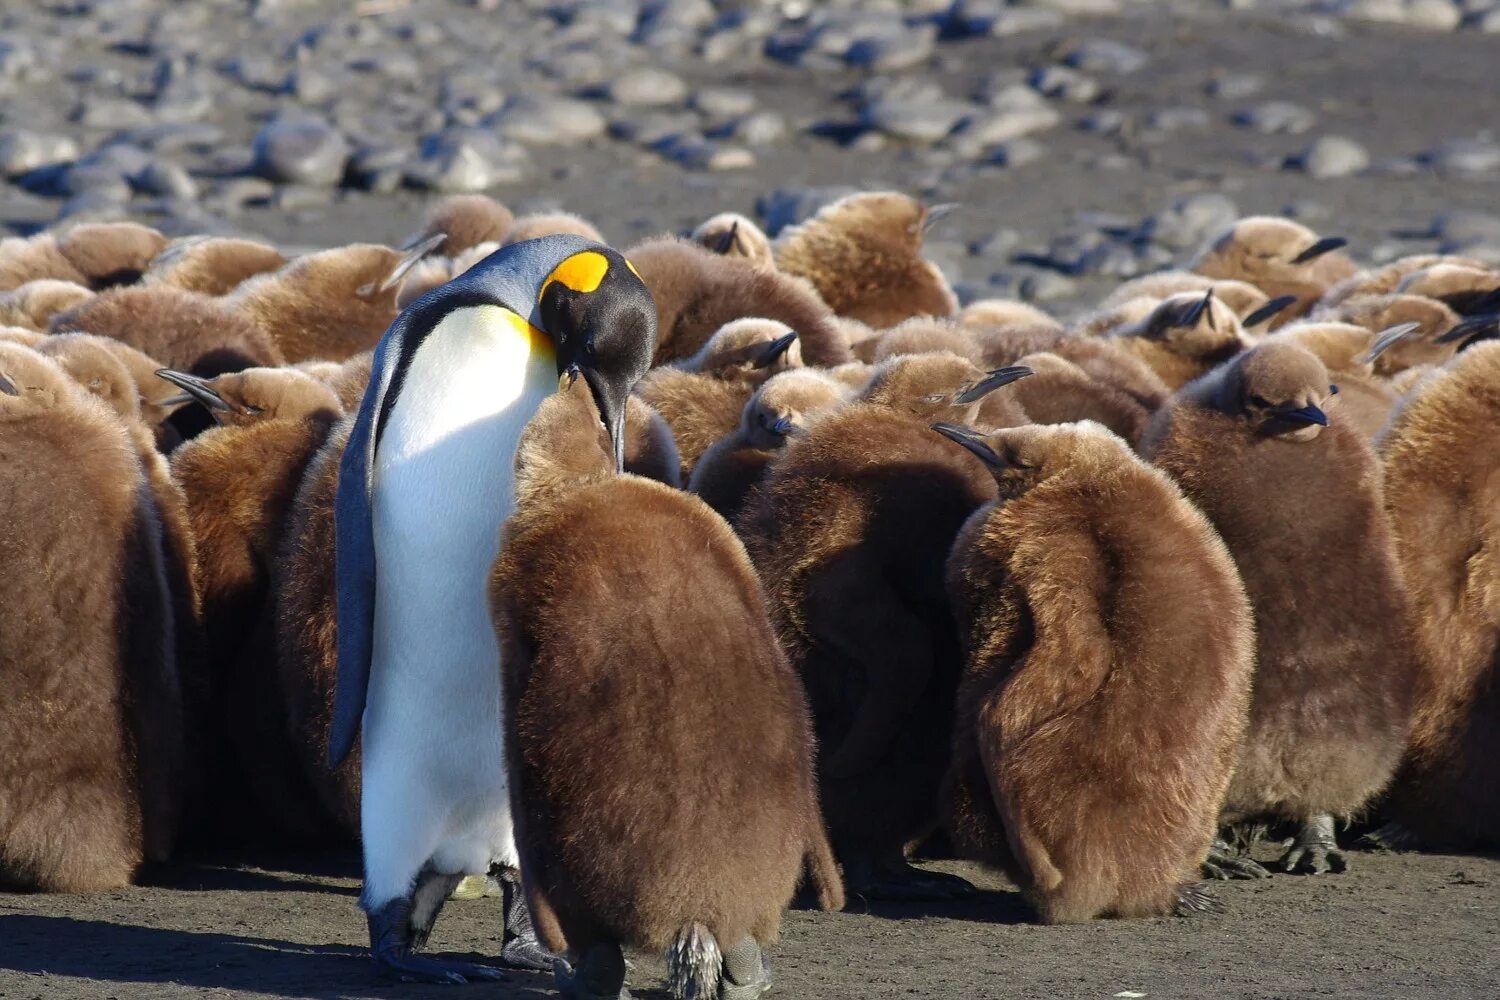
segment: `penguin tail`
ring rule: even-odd
[[[716,997],[723,973],[723,957],[715,936],[701,923],[691,922],[683,926],[667,951],[668,987],[674,1000],[709,1000]]]

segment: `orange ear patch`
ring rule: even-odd
[[[574,292],[583,293],[592,292],[598,288],[609,268],[608,258],[596,251],[583,251],[569,257],[556,267],[542,284],[539,290],[538,300],[552,282],[557,281]]]

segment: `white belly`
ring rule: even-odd
[[[366,847],[367,899],[399,894],[424,863],[444,872],[484,872],[491,860],[516,864],[503,755],[499,650],[488,608],[487,581],[514,498],[513,465],[516,442],[535,408],[558,384],[554,357],[538,339],[517,331],[514,315],[495,307],[459,310],[445,319],[417,350],[386,421],[374,461],[372,506],[376,563],[376,593],[372,664],[364,723],[362,823]]]

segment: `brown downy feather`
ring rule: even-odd
[[[1170,390],[1150,366],[1108,339],[1067,335],[1046,327],[1000,327],[976,330],[973,337],[980,347],[982,367],[993,368],[1016,364],[1028,354],[1046,352],[1054,354],[1078,366],[1095,380],[1118,389],[1152,412],[1170,395]]]
[[[539,931],[547,947],[581,954],[598,945],[661,950],[695,924],[729,949],[746,937],[772,942],[798,883],[808,868],[823,908],[840,909],[844,897],[817,808],[811,764],[815,750],[804,692],[769,628],[760,586],[743,548],[723,520],[696,498],[638,477],[612,475],[607,447],[586,387],[578,384],[545,401],[525,432],[517,453],[517,505],[490,580],[491,606],[502,650],[506,760],[515,797],[517,842]],[[725,737],[731,731],[755,732],[750,742]]]
[[[1399,394],[1387,381],[1374,373],[1374,363],[1378,356],[1372,354],[1381,340],[1380,334],[1352,324],[1301,320],[1282,328],[1262,343],[1284,342],[1297,344],[1316,356],[1327,368],[1331,382],[1338,390],[1335,398],[1330,401],[1330,409],[1337,411],[1345,424],[1355,430],[1367,441],[1373,441],[1389,419],[1399,401]]]
[[[958,300],[939,269],[921,256],[923,238],[931,210],[916,200],[898,192],[868,192],[849,196],[825,207],[807,221],[782,231],[774,243],[775,262],[781,270],[807,279],[836,314],[858,319],[878,328],[886,328],[914,316],[952,316],[958,312]]]
[[[433,249],[435,254],[451,258],[481,243],[497,242],[503,239],[516,221],[514,214],[505,205],[487,195],[475,193],[449,196],[436,203],[426,214],[421,229],[407,241],[411,246],[438,234],[444,234],[444,240]]]
[[[946,808],[955,839],[965,853],[1007,870],[1047,923],[1168,915],[1177,910],[1215,836],[1226,787],[1245,738],[1254,655],[1251,609],[1234,564],[1211,526],[1165,475],[1136,458],[1125,443],[1093,423],[1005,430],[984,437],[949,429],[992,469],[1000,499],[977,510],[959,534],[947,564],[947,586],[965,651]]]
[[[0,630],[0,706],[0,758],[8,763],[0,774],[0,885],[29,890],[80,892],[122,888],[144,860],[168,858],[175,839],[182,764],[182,706],[162,524],[128,429],[103,403],[78,389],[54,363],[19,345],[0,345],[0,459],[6,467],[0,552],[7,567],[0,600],[6,624]],[[66,615],[55,605],[65,595]]]
[[[86,284],[95,290],[138,282],[153,260],[168,244],[167,238],[157,230],[132,222],[82,224],[72,228],[57,237],[58,250],[87,280]]]
[[[1250,283],[1272,298],[1290,295],[1298,301],[1273,317],[1269,325],[1272,330],[1307,313],[1330,288],[1355,274],[1358,267],[1338,248],[1343,242],[1335,238],[1322,238],[1303,225],[1284,218],[1258,216],[1240,219],[1199,256],[1192,267],[1193,271],[1212,278],[1241,280]]]
[[[1356,324],[1372,331],[1379,332],[1407,323],[1418,323],[1417,331],[1381,353],[1375,361],[1375,373],[1388,378],[1413,366],[1445,363],[1454,353],[1454,345],[1436,343],[1436,338],[1460,323],[1459,315],[1440,301],[1422,296],[1394,293],[1378,295],[1358,295],[1347,297],[1334,307],[1320,306],[1312,315],[1312,319]]]
[[[1170,389],[1178,388],[1251,346],[1236,315],[1209,291],[1180,293],[1162,300],[1141,320],[1110,331],[1105,335],[1117,345],[1146,363]]]
[[[273,246],[256,240],[222,237],[184,239],[171,244],[153,260],[142,278],[144,285],[162,284],[211,296],[226,295],[252,276],[277,271],[287,263],[287,258]]]
[[[568,211],[530,213],[516,218],[500,240],[501,247],[550,235],[570,234],[601,243],[607,242],[597,228],[581,217]]]
[[[640,397],[633,395],[627,398],[626,408],[624,452],[624,468],[626,472],[659,482],[678,489],[684,486],[681,457],[670,426],[663,417]]]
[[[1396,416],[1380,443],[1386,501],[1397,555],[1411,598],[1419,670],[1414,721],[1406,754],[1383,811],[1427,848],[1455,851],[1500,847],[1500,579],[1494,556],[1500,541],[1500,456],[1492,446],[1491,435],[1500,418],[1500,344],[1486,343],[1467,349],[1430,379]]]
[[[781,322],[797,332],[806,364],[829,366],[850,360],[847,340],[827,306],[798,278],[756,266],[743,258],[723,257],[685,240],[665,236],[638,244],[625,254],[652,293],[658,312],[658,338],[654,364],[692,357],[721,326],[743,317],[764,317]]]
[[[61,253],[55,237],[49,233],[40,233],[29,238],[15,237],[0,239],[0,291],[11,291],[31,282],[46,279],[68,282],[88,287],[90,280]]]
[[[1250,728],[1226,801],[1226,820],[1270,818],[1305,822],[1320,815],[1348,816],[1360,810],[1389,780],[1404,746],[1409,721],[1415,664],[1408,624],[1408,606],[1382,500],[1377,461],[1368,444],[1333,411],[1325,428],[1302,415],[1330,399],[1328,371],[1316,357],[1296,344],[1272,342],[1259,347],[1184,389],[1158,413],[1141,451],[1172,476],[1215,526],[1234,557],[1255,610],[1258,644]]]
[[[1404,294],[1425,296],[1442,302],[1461,316],[1500,312],[1500,272],[1490,267],[1473,267],[1445,262],[1408,274],[1397,287],[1397,291]]]
[[[1058,424],[1094,420],[1133,446],[1140,440],[1150,420],[1152,411],[1118,387],[1094,378],[1076,364],[1050,352],[1041,352],[1022,356],[1016,363],[1031,368],[1034,375],[1017,383],[1011,393],[1032,423]]]
[[[27,328],[5,326],[0,328],[0,341],[28,347],[34,347],[47,339],[47,335]]]
[[[951,320],[928,317],[914,317],[888,329],[880,337],[872,359],[876,363],[901,355],[948,352],[977,363],[981,362],[981,352],[971,333],[971,329]]]
[[[39,331],[47,331],[52,317],[93,297],[93,291],[82,285],[67,281],[51,279],[37,279],[0,295],[0,325],[17,326]]]
[[[714,215],[694,229],[690,237],[692,241],[719,255],[742,258],[758,266],[772,268],[776,266],[770,240],[761,228],[742,214],[726,212]]]
[[[1449,264],[1482,269],[1487,266],[1483,261],[1458,255],[1440,254],[1418,254],[1400,258],[1378,267],[1360,271],[1336,284],[1325,293],[1320,304],[1326,308],[1336,306],[1350,298],[1362,295],[1383,295],[1393,293],[1407,276],[1438,264]]]
[[[1052,327],[1061,333],[1063,326],[1057,320],[1038,307],[1019,301],[992,298],[973,301],[958,313],[957,322],[964,327],[995,327],[999,326]]]

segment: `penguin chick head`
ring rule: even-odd
[[[994,477],[1001,501],[1015,499],[1056,475],[1080,467],[1094,467],[1129,459],[1130,449],[1123,440],[1093,420],[1059,424],[1032,424],[984,433],[963,425],[939,422],[931,425],[933,430],[967,449],[978,457]]]
[[[285,266],[287,259],[275,246],[255,240],[225,237],[186,237],[173,242],[154,258],[142,280],[147,284],[164,284],[208,295],[225,295],[246,280],[259,274],[273,272]]]
[[[28,282],[9,292],[0,294],[0,323],[24,327],[40,331],[47,329],[52,316],[67,310],[94,296],[94,291],[74,282],[52,279],[39,279]]]
[[[1125,335],[1133,335],[1156,341],[1175,354],[1211,365],[1228,359],[1249,346],[1238,316],[1209,289],[1202,293],[1195,292],[1177,293],[1163,300],[1139,323],[1125,331]]]
[[[1442,301],[1462,314],[1500,311],[1500,272],[1483,267],[1476,267],[1448,262],[1442,262],[1412,273],[1403,279],[1396,289],[1400,293],[1423,296]]]
[[[548,236],[571,235],[602,244],[605,240],[596,227],[578,215],[567,212],[540,212],[518,217],[500,240],[502,247]]]
[[[966,328],[1005,326],[1038,327],[1060,331],[1064,328],[1055,318],[1037,307],[1020,301],[994,298],[974,300],[962,309],[957,317],[957,322]]]
[[[738,213],[726,212],[712,216],[694,229],[690,236],[693,241],[720,255],[744,258],[757,265],[769,268],[775,267],[771,243],[764,231],[748,218]]]
[[[1378,355],[1374,362],[1374,372],[1387,378],[1418,365],[1443,363],[1453,355],[1452,346],[1438,342],[1437,337],[1460,323],[1459,315],[1440,301],[1422,296],[1392,293],[1376,295],[1358,294],[1345,299],[1335,309],[1317,314],[1317,318],[1356,324],[1376,333],[1408,323],[1418,323],[1416,330]]]
[[[1271,341],[1261,345],[1235,359],[1223,369],[1214,402],[1216,409],[1247,421],[1258,434],[1286,441],[1304,442],[1315,439],[1329,422],[1324,408],[1337,392],[1322,361],[1314,354],[1296,343]]]
[[[979,362],[979,347],[971,337],[971,330],[954,321],[926,316],[918,316],[904,321],[886,331],[880,338],[873,358],[877,362],[901,355],[947,352]]]
[[[1032,369],[1021,366],[1010,366],[986,372],[966,359],[947,353],[898,356],[877,365],[860,397],[861,402],[888,407],[898,412],[927,422],[972,423],[976,420],[982,399],[991,392],[1032,373]]]
[[[757,371],[775,373],[803,366],[800,344],[797,333],[781,321],[753,317],[734,320],[719,328],[685,365],[687,369],[705,374],[736,375]]]
[[[133,283],[146,271],[152,260],[169,244],[167,238],[157,230],[137,223],[117,222],[113,223],[86,223],[73,228],[58,238],[57,245],[63,256],[97,288]]]
[[[33,350],[18,344],[0,342],[0,421],[28,418],[78,400],[82,391],[57,364]]]
[[[193,400],[207,408],[216,423],[226,426],[242,426],[274,419],[300,421],[322,414],[337,416],[343,412],[338,398],[330,388],[309,374],[292,368],[251,368],[206,379],[169,369],[162,369],[156,373],[164,380],[183,390],[184,401]]]
[[[747,403],[742,414],[741,431],[751,447],[770,450],[784,446],[788,438],[805,430],[810,418],[837,406],[848,398],[849,392],[845,386],[821,370],[804,368],[785,371],[774,376],[763,384]]]
[[[1218,238],[1200,258],[1193,269],[1198,273],[1213,278],[1233,278],[1259,285],[1257,278],[1281,272],[1300,270],[1315,274],[1331,283],[1354,274],[1357,268],[1347,256],[1339,252],[1348,242],[1342,237],[1322,237],[1307,227],[1289,219],[1269,216],[1253,216],[1239,220]]]
[[[443,237],[435,249],[436,253],[450,257],[481,243],[501,240],[516,222],[513,213],[503,204],[487,195],[472,193],[451,196],[440,201],[427,212],[421,230],[407,241],[404,247],[413,247],[434,236]]]
[[[38,352],[50,358],[83,389],[100,398],[124,420],[139,420],[142,415],[142,402],[137,385],[129,370],[103,338],[82,334],[66,334],[48,338],[36,348]]]
[[[1417,331],[1419,326],[1411,323],[1401,324],[1388,330],[1372,331],[1354,324],[1303,320],[1283,327],[1265,342],[1283,341],[1297,344],[1317,356],[1330,372],[1346,372],[1366,376],[1374,374],[1374,364],[1385,350]]]

